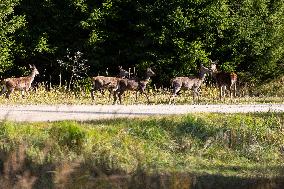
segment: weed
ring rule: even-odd
[[[92,102],[90,92],[91,84],[89,78],[84,80],[80,80],[75,83],[72,91],[68,89],[68,86],[56,87],[46,90],[44,84],[40,84],[36,90],[32,91],[23,99],[19,93],[14,92],[10,99],[5,99],[4,97],[0,97],[0,103],[9,105],[12,104],[95,104],[111,104],[114,102],[108,100],[109,91],[105,91],[104,95],[96,91],[96,102]],[[268,103],[283,103],[283,90],[282,80],[278,80],[256,87],[255,86],[249,87],[245,86],[239,88],[237,97],[231,100],[228,96],[220,102],[219,97],[219,90],[215,87],[210,87],[202,86],[200,92],[201,91],[199,104],[209,104],[224,103],[229,104]],[[171,94],[171,90],[166,88],[154,89],[149,88],[148,93],[151,104],[168,104]],[[144,95],[139,94],[136,102],[135,93],[129,91],[124,94],[124,104],[146,104],[147,100]],[[191,91],[186,91],[177,96],[174,103],[179,104],[190,104],[194,103],[192,97]]]

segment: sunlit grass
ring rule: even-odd
[[[8,105],[9,104],[113,104],[113,95],[109,100],[109,92],[106,90],[104,95],[98,92],[95,93],[96,99],[93,101],[91,98],[90,91],[86,89],[78,89],[71,91],[68,90],[63,87],[61,88],[53,88],[50,90],[46,90],[43,86],[39,86],[37,90],[33,90],[28,93],[24,98],[21,97],[20,92],[16,91],[10,97],[10,99],[6,99],[4,95],[0,97],[0,103]],[[243,104],[266,103],[284,103],[284,93],[281,95],[278,93],[269,94],[264,92],[262,93],[254,91],[249,93],[248,94],[247,89],[239,89],[237,96],[231,99],[228,95],[220,101],[219,96],[219,90],[215,87],[207,87],[203,86],[200,91],[199,101],[193,101],[193,96],[191,91],[182,91],[174,100],[175,104]],[[171,90],[167,89],[156,89],[150,88],[147,92],[150,100],[150,104],[168,104],[171,97]],[[147,99],[144,94],[138,93],[138,97],[136,101],[136,92],[132,91],[127,91],[123,96],[122,100],[123,104],[147,104]],[[260,92],[265,89],[259,89]],[[279,90],[283,90],[280,87]]]

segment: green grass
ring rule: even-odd
[[[251,91],[253,95],[264,96],[284,97],[284,76],[283,76],[276,79],[270,81],[261,85],[257,86]]]
[[[22,123],[2,122],[0,128],[0,154],[6,154],[7,158],[3,161],[9,161],[9,155],[16,151],[24,157],[31,167],[40,167],[46,165],[56,165],[66,162],[74,162],[86,164],[87,170],[98,170],[107,174],[121,172],[129,174],[141,171],[149,173],[158,172],[162,174],[171,172],[200,174],[215,174],[227,176],[246,177],[272,177],[283,176],[284,170],[284,137],[283,133],[284,127],[284,113],[229,114],[217,114],[194,114],[183,116],[160,117],[133,119],[104,120],[85,122],[77,122],[69,121],[45,123]]]

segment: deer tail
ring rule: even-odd
[[[0,81],[0,85],[5,85],[7,81],[6,79],[1,79]]]
[[[173,88],[173,83],[174,79],[175,78],[170,79],[170,84]]]
[[[232,81],[236,81],[237,79],[237,74],[233,72],[229,74],[231,75],[230,76]]]

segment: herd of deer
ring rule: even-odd
[[[236,90],[237,74],[233,72],[226,72],[218,71],[215,62],[211,62],[211,68],[207,68],[201,64],[200,67],[198,76],[180,77],[176,77],[171,80],[171,84],[173,88],[173,93],[169,100],[170,105],[181,90],[192,90],[193,95],[194,102],[197,96],[199,102],[199,91],[201,86],[204,81],[206,75],[209,74],[214,78],[219,88],[220,92],[220,99],[225,96],[225,92],[227,88],[230,93],[230,97],[236,96]],[[114,100],[113,104],[116,104],[118,98],[121,105],[122,101],[122,95],[127,91],[136,91],[136,101],[137,99],[137,93],[140,92],[146,96],[148,102],[149,104],[149,98],[146,92],[146,87],[149,82],[151,77],[155,75],[151,68],[147,68],[146,72],[146,76],[143,80],[135,77],[131,78],[130,73],[119,66],[119,76],[117,77],[96,76],[91,78],[92,82],[91,96],[94,101],[95,99],[95,91],[99,91],[103,94],[105,90],[109,90],[109,100],[113,94]],[[27,93],[30,88],[35,76],[40,74],[34,65],[30,66],[32,70],[30,75],[25,77],[11,78],[7,78],[1,81],[2,89],[0,93],[0,96],[6,93],[6,98],[9,98],[10,94],[15,90],[21,91],[23,98],[25,93]]]

